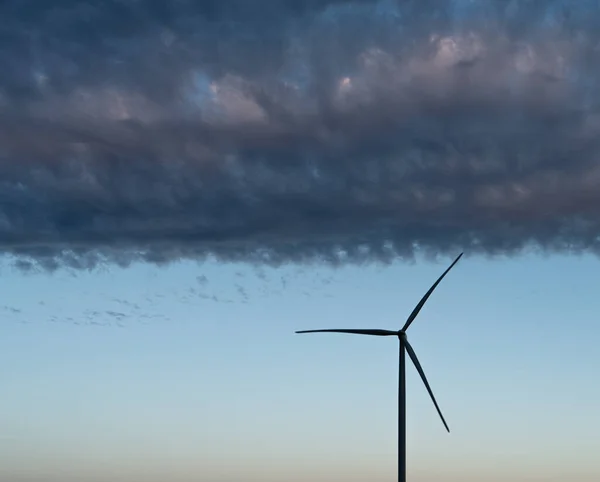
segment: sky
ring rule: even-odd
[[[322,328],[374,328],[399,329],[417,301],[451,261],[419,259],[415,264],[398,262],[388,266],[250,268],[246,265],[181,262],[161,268],[146,264],[91,273],[24,274],[9,267],[3,268],[0,286],[5,297],[0,335],[0,363],[3,368],[0,437],[0,480],[57,482],[72,481],[277,481],[396,480],[397,341],[391,339],[328,334],[296,335],[295,330]],[[595,381],[600,364],[597,284],[598,260],[595,256],[522,256],[508,258],[463,257],[438,287],[408,332],[451,431],[447,434],[413,366],[407,366],[407,452],[409,481],[597,481],[600,386]]]
[[[596,278],[600,245],[599,83],[600,7],[592,1],[308,0],[228,0],[80,1],[31,2],[12,0],[0,3],[0,246],[3,301],[0,328],[0,479],[10,481],[186,481],[227,482],[395,480],[397,348],[394,340],[330,335],[294,335],[295,330],[317,328],[398,328],[429,286],[460,251],[466,254],[436,291],[409,334],[452,431],[447,435],[413,369],[408,372],[408,472],[412,481],[597,481],[600,388],[592,383],[599,369]]]

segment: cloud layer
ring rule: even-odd
[[[416,253],[517,253],[524,249],[579,252],[600,250],[600,30],[600,9],[595,2],[521,1],[287,1],[83,1],[31,2],[15,0],[0,4],[0,249],[23,266],[90,268],[100,262],[127,264],[135,260],[163,263],[183,258],[270,263],[387,261]]]

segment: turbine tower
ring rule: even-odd
[[[399,341],[399,379],[398,402],[398,482],[406,482],[406,411],[405,354],[407,353],[417,370],[447,431],[450,432],[423,370],[414,350],[408,341],[406,331],[412,323],[430,296],[441,281],[460,259],[464,253],[461,253],[430,288],[415,307],[402,328],[398,331],[375,329],[325,329],[297,331],[297,334],[326,332],[378,336],[396,336]]]

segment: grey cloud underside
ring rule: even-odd
[[[0,62],[7,67],[0,76],[0,250],[15,256],[20,267],[36,262],[49,270],[63,265],[86,269],[102,262],[126,264],[139,259],[163,264],[176,259],[213,256],[223,260],[274,264],[317,261],[332,263],[383,261],[413,256],[414,252],[512,254],[528,248],[551,251],[598,252],[600,244],[600,117],[598,109],[598,7],[582,2],[561,10],[558,2],[508,2],[502,11],[498,2],[482,2],[465,12],[450,2],[402,2],[395,15],[388,14],[393,2],[265,2],[263,9],[247,9],[248,2],[75,2],[4,2],[0,7]]]

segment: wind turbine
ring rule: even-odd
[[[405,354],[407,353],[415,366],[447,431],[450,431],[440,409],[415,352],[407,338],[406,331],[412,323],[434,290],[446,275],[462,257],[462,252],[436,281],[430,288],[415,307],[402,328],[398,331],[375,329],[327,329],[296,331],[297,334],[326,332],[378,336],[396,336],[399,341],[399,379],[398,402],[398,482],[406,482],[406,411]]]

